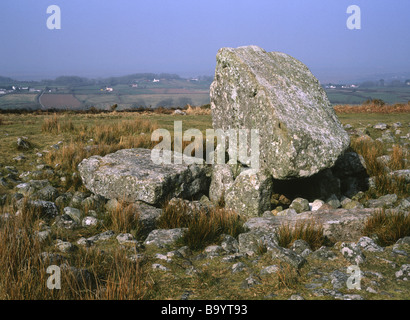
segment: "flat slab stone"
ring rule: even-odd
[[[205,165],[192,164],[188,165],[184,162],[181,164],[155,164],[151,158],[151,150],[147,149],[136,148],[134,149],[123,149],[103,157],[99,156],[93,156],[82,161],[78,167],[82,180],[87,189],[97,194],[109,199],[113,199],[122,200],[130,202],[141,201],[154,205],[158,205],[161,201],[168,197],[192,198],[197,194],[206,191],[209,178],[207,174],[208,170]]]
[[[309,221],[310,220],[322,224],[324,229],[324,235],[335,241],[358,241],[363,235],[362,233],[366,219],[370,217],[376,210],[372,208],[362,208],[349,210],[345,209],[323,210],[312,212],[310,211],[301,213],[296,215],[267,217],[257,217],[249,219],[244,225],[245,229],[252,231],[256,230],[274,232],[277,228],[283,224],[288,224],[292,227],[298,223],[305,220]]]

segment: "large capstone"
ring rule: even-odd
[[[109,199],[116,199],[130,202],[141,201],[154,205],[158,205],[167,198],[178,197],[191,199],[206,192],[209,187],[210,174],[206,165],[196,164],[188,164],[185,161],[180,164],[171,163],[167,164],[155,164],[151,158],[151,150],[145,149],[137,148],[135,149],[123,149],[103,157],[99,156],[93,156],[82,161],[78,167],[82,180],[87,189],[97,194]]]
[[[215,79],[210,88],[211,106],[214,129],[222,129],[225,133],[230,129],[259,129],[260,145],[259,161],[261,169],[267,169],[275,179],[284,180],[311,176],[324,169],[332,167],[338,158],[349,146],[349,138],[338,119],[320,83],[303,63],[284,53],[276,52],[267,52],[256,45],[236,48],[223,48],[218,51]]]

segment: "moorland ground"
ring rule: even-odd
[[[334,279],[351,264],[341,256],[337,243],[332,249],[337,258],[326,263],[310,258],[306,266],[299,270],[277,261],[262,248],[256,258],[240,258],[236,261],[226,262],[223,255],[210,259],[203,256],[204,245],[220,244],[220,234],[215,230],[216,237],[201,244],[188,239],[174,247],[158,248],[149,247],[132,252],[145,255],[140,264],[129,259],[130,248],[119,244],[115,238],[88,248],[74,244],[75,250],[63,252],[58,241],[74,243],[79,239],[112,230],[118,233],[130,232],[138,239],[137,223],[128,210],[126,203],[109,214],[96,208],[95,213],[103,223],[95,227],[64,230],[51,228],[51,232],[42,244],[33,238],[34,232],[41,230],[45,223],[31,210],[23,206],[16,219],[0,219],[0,271],[3,276],[0,281],[0,299],[179,299],[183,297],[193,299],[289,299],[294,293],[307,299],[328,299],[336,285]],[[196,128],[203,132],[212,126],[210,110],[205,107],[190,110],[186,115],[171,114],[168,110],[153,112],[125,112],[91,113],[64,112],[55,114],[46,112],[26,113],[4,113],[0,115],[0,168],[4,183],[0,188],[0,195],[6,195],[0,210],[2,217],[8,214],[14,216],[16,212],[13,200],[20,175],[27,172],[38,173],[37,179],[46,179],[61,193],[88,192],[81,183],[76,168],[80,160],[93,154],[105,154],[122,148],[137,147],[151,148],[150,133],[156,128],[163,128],[173,132],[174,121],[183,121],[183,129]],[[372,166],[376,156],[390,155],[397,163],[388,163],[396,169],[409,169],[408,141],[410,130],[410,118],[409,105],[379,107],[381,106],[356,107],[342,106],[336,109],[339,118],[343,125],[371,137],[374,142],[369,148],[357,148],[357,153],[362,153],[373,174],[382,174],[378,166]],[[366,253],[367,261],[361,270],[368,275],[362,282],[363,290],[339,289],[345,295],[359,295],[365,299],[409,299],[410,292],[406,281],[397,281],[395,275],[398,267],[408,262],[408,255],[397,255],[392,259],[393,242],[386,245],[386,251]],[[45,285],[48,275],[45,271],[47,264],[37,258],[47,251],[68,261],[79,270],[88,270],[100,280],[96,289],[91,290],[78,283],[78,272],[73,272],[64,278],[63,290],[49,290]],[[386,184],[366,193],[361,202],[395,192],[401,200],[409,197],[408,184],[402,185]],[[393,132],[393,139],[379,144],[376,139],[383,139],[384,132],[373,126],[382,122],[393,128],[393,124],[400,123],[399,132]],[[182,224],[181,210],[171,213],[169,221],[162,221],[164,225],[174,226]],[[262,270],[273,264],[280,265],[280,272],[260,276]],[[180,249],[185,246],[192,247],[187,259],[186,252],[177,254],[172,250]],[[30,144],[27,149],[18,146],[16,140],[21,137]],[[209,222],[199,226],[188,222],[189,228],[209,228]],[[254,277],[256,285],[244,285],[244,280]],[[240,226],[235,225],[225,232],[237,233]],[[238,261],[242,263],[238,271],[232,271]],[[154,265],[167,266],[162,270],[153,269]],[[320,288],[321,294],[311,288]],[[353,141],[359,136],[352,133]],[[90,208],[82,208],[87,214]],[[326,277],[334,280],[325,282]]]

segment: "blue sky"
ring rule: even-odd
[[[0,75],[21,79],[25,78],[38,79],[51,78],[61,75],[74,75],[98,77],[144,72],[162,72],[177,73],[183,76],[214,75],[215,57],[219,48],[256,44],[268,51],[279,51],[287,53],[304,62],[322,82],[355,78],[372,74],[385,73],[410,72],[410,0],[333,0],[145,0],[118,0],[112,1],[88,0],[0,0]],[[49,30],[46,26],[48,15],[46,11],[49,5],[58,5],[61,9],[61,30]],[[349,16],[345,9],[353,4],[361,8],[361,30],[349,30],[345,24]]]

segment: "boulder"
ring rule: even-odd
[[[185,228],[176,228],[174,229],[156,229],[150,232],[148,236],[144,242],[145,245],[154,245],[160,248],[163,248],[174,243],[183,236],[187,229]]]
[[[226,207],[232,209],[241,215],[248,217],[261,216],[265,211],[270,210],[270,201],[272,190],[272,178],[269,176],[256,169],[248,169],[250,170],[243,171],[235,180],[231,186],[226,190],[225,199],[225,203]]]
[[[93,156],[82,161],[78,167],[84,185],[95,194],[97,194],[109,199],[117,199],[129,202],[142,201],[154,205],[159,205],[164,199],[174,197],[191,198],[201,193],[205,193],[209,185],[208,168],[204,165],[193,164],[187,165],[185,161],[181,164],[155,164],[151,157],[151,150],[145,149],[138,148],[134,149],[123,149],[103,157],[99,156]],[[172,156],[176,155],[171,152]]]
[[[294,199],[288,208],[293,209],[298,213],[305,212],[305,211],[309,211],[310,207],[309,206],[309,201],[303,198],[297,197],[299,198]]]
[[[339,241],[356,241],[361,238],[365,222],[377,209],[367,208],[352,209],[354,210],[338,209],[321,210],[313,212],[310,211],[301,213],[296,215],[276,216],[268,218],[266,217],[256,217],[248,219],[249,220],[243,224],[246,231],[253,232],[259,231],[272,233],[280,226],[283,224],[288,224],[291,228],[302,221],[315,221],[315,223],[322,224],[324,231],[324,235],[334,242]]]
[[[216,164],[213,168],[210,186],[209,195],[210,200],[216,203],[223,199],[226,191],[234,182],[234,177],[230,165],[226,164]]]
[[[261,169],[267,169],[275,179],[287,179],[311,176],[326,168],[332,167],[338,158],[349,146],[349,136],[339,121],[320,83],[303,63],[284,53],[276,52],[267,52],[256,45],[236,48],[223,48],[218,51],[215,79],[211,86],[210,91],[213,127],[225,131],[229,129],[259,129],[259,161]]]

